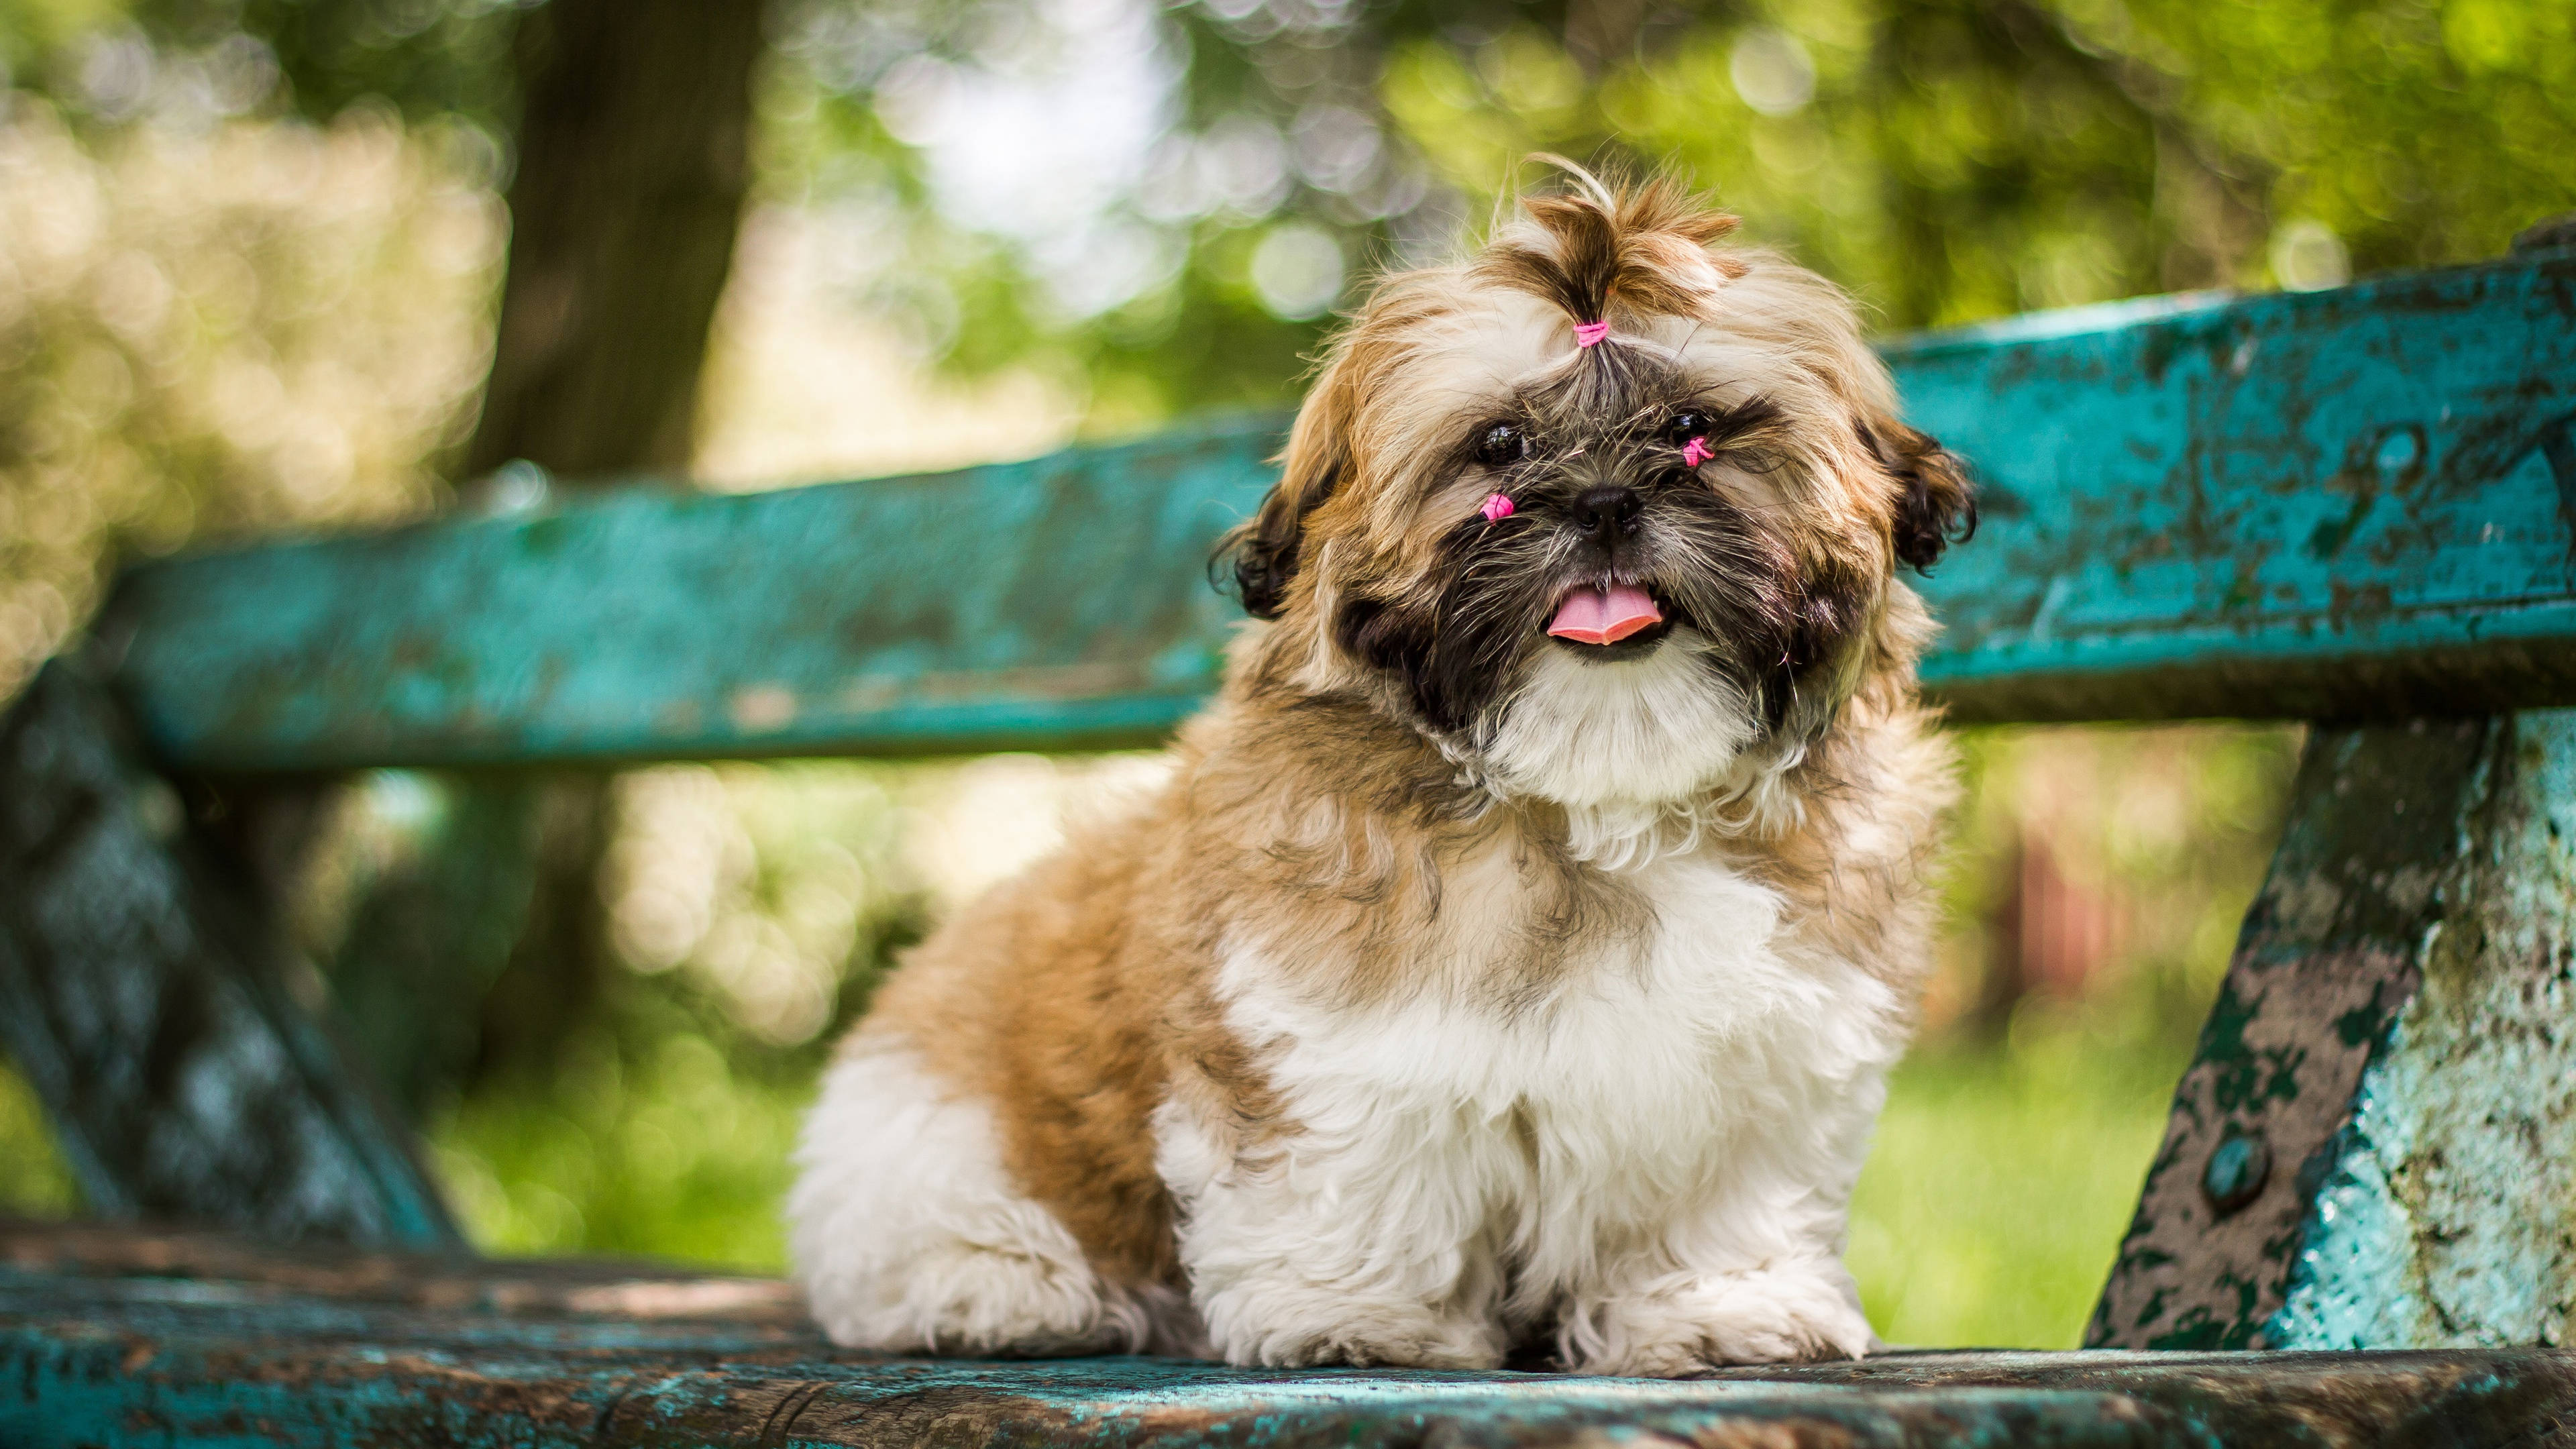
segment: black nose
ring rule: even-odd
[[[1600,486],[1589,489],[1577,498],[1571,507],[1571,516],[1577,525],[1602,543],[1610,543],[1616,536],[1633,532],[1643,502],[1633,489],[1623,486]]]

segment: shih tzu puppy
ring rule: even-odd
[[[1841,1257],[1849,1196],[1916,1002],[1932,920],[1924,876],[1951,764],[1917,699],[1913,666],[1931,625],[1896,566],[1925,567],[1974,521],[1970,486],[1951,456],[1895,418],[1890,380],[1837,288],[1775,255],[1720,246],[1734,222],[1664,181],[1609,188],[1574,170],[1566,193],[1527,198],[1477,256],[1385,279],[1335,341],[1293,427],[1279,484],[1230,544],[1248,613],[1219,698],[1181,732],[1168,786],[978,901],[909,956],[831,1065],[804,1135],[789,1211],[798,1279],[833,1339],[867,1349],[1021,1355],[1143,1350],[1279,1366],[1337,1363],[1483,1369],[1525,1345],[1578,1372],[1670,1376],[1722,1365],[1863,1354],[1874,1340]]]

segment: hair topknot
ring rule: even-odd
[[[1711,248],[1737,228],[1738,220],[1670,176],[1658,174],[1636,182],[1608,183],[1565,158],[1544,155],[1532,158],[1560,168],[1570,183],[1566,191],[1522,195],[1516,204],[1524,220],[1504,228],[1473,267],[1480,276],[1553,301],[1577,324],[1609,320],[1614,308],[1638,315],[1689,315],[1701,310],[1721,282],[1744,274],[1743,261]]]

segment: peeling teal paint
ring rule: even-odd
[[[2454,871],[2443,887],[2451,908],[2423,932],[2424,984],[2384,1028],[2317,1191],[2285,1302],[2261,1334],[2266,1344],[2295,1348],[2491,1346],[2568,1342],[2576,1303],[2576,710],[2526,713],[2504,724]]]
[[[2289,817],[2265,883],[2249,909],[2234,959],[2176,1095],[2169,1124],[2086,1338],[2090,1345],[2170,1349],[2260,1347],[2290,1288],[2318,1187],[2338,1163],[2356,1092],[2398,1013],[2417,996],[2426,942],[2452,910],[2445,889],[2489,793],[2500,726],[2472,719],[2313,731],[2293,789]],[[2269,1168],[2241,1194],[2226,1191],[2224,1154],[2259,1140]],[[2413,1339],[2370,1340],[2383,1348]]]
[[[2576,264],[2563,257],[2384,279],[2326,293],[2157,299],[1891,345],[1909,417],[1973,460],[1989,487],[1991,530],[1947,559],[1930,587],[1947,635],[1922,668],[1925,681],[1975,719],[2083,719],[2245,714],[2348,718],[2571,701],[2565,642],[2576,614],[2576,557],[2547,455],[2576,399]],[[2524,646],[2554,661],[2505,660]]]
[[[2532,1345],[2566,1342],[2576,1306],[2576,710],[2313,733],[2283,841],[2245,930],[2087,1341],[2095,1344],[2323,1349]],[[2266,1144],[2271,1171],[2243,1202],[2228,1201],[2224,1153],[2249,1138]],[[2290,1095],[2249,1090],[2268,1059],[2289,1064],[2301,1087]]]
[[[380,1112],[375,1096],[342,1069],[338,1043],[295,1003],[281,979],[284,942],[263,916],[268,899],[200,824],[182,819],[157,829],[136,805],[137,785],[154,781],[101,687],[75,660],[54,660],[0,716],[0,1047],[41,1097],[90,1211],[107,1218],[190,1218],[290,1237],[461,1247],[463,1239],[413,1153],[408,1128]]]
[[[2008,1446],[2130,1446],[2134,1449],[2213,1449],[2220,1444],[2289,1443],[2332,1449],[2408,1441],[2432,1428],[2471,1441],[2530,1434],[2576,1402],[2576,1354],[2198,1355],[1949,1352],[1887,1355],[1861,1362],[1728,1370],[1695,1382],[1343,1369],[1278,1372],[1144,1357],[1001,1362],[884,1359],[834,1349],[798,1322],[625,1321],[530,1307],[507,1313],[332,1299],[272,1282],[195,1283],[0,1269],[0,1441],[16,1449],[155,1449],[174,1444],[250,1449],[441,1444],[477,1449],[572,1445],[896,1446],[1011,1445],[1050,1449],[1420,1449],[1546,1449],[1587,1444],[1696,1445],[1703,1449],[2004,1449]],[[477,1293],[454,1260],[417,1260],[419,1293],[491,1301],[514,1266],[489,1265],[496,1291]],[[346,1263],[342,1287],[379,1298],[406,1292],[402,1259]],[[294,1259],[231,1248],[211,1254],[261,1274],[297,1274]],[[40,1230],[0,1230],[0,1256],[48,1257]]]
[[[147,565],[127,576],[99,632],[146,734],[170,763],[218,771],[848,752],[889,754],[1152,743],[1202,702],[1241,611],[1208,585],[1205,568],[1216,539],[1255,507],[1271,480],[1277,421],[1259,418],[938,477],[888,479],[733,497],[641,491],[583,499],[550,516],[457,519],[374,536],[297,542]]]

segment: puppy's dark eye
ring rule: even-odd
[[[1685,410],[1673,416],[1665,430],[1668,441],[1677,446],[1683,444],[1690,438],[1708,435],[1714,425],[1714,419],[1707,413],[1696,410]]]
[[[1498,467],[1519,461],[1526,457],[1529,450],[1527,437],[1517,425],[1505,422],[1490,424],[1479,436],[1472,451],[1475,461],[1488,467]]]

